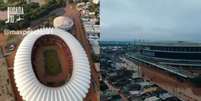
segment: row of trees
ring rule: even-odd
[[[24,12],[25,14],[21,17],[25,19],[23,20],[22,20],[13,24],[12,23],[8,24],[5,23],[5,21],[0,21],[0,31],[1,33],[4,29],[17,30],[24,29],[30,27],[30,25],[31,21],[36,20],[42,17],[43,17],[48,14],[53,10],[59,7],[64,6],[65,6],[65,0],[49,0],[47,4],[41,6],[37,3],[31,3],[27,4],[26,2],[21,2],[16,5],[16,6],[20,6],[24,7]]]
[[[192,84],[196,86],[201,87],[201,76],[198,76],[191,79]]]
[[[7,1],[3,0],[0,0],[0,10],[7,10],[7,7],[18,6],[19,6],[26,3],[26,1],[24,0],[5,0]]]

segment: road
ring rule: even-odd
[[[65,10],[65,14],[64,15],[69,17],[73,19],[74,23],[74,26],[72,30],[72,34],[77,38],[82,45],[86,52],[90,63],[91,69],[91,78],[92,76],[89,92],[87,96],[84,100],[89,101],[87,100],[94,101],[99,101],[100,97],[99,99],[99,91],[98,93],[99,87],[99,81],[98,79],[99,75],[98,75],[96,70],[94,66],[94,64],[92,58],[92,48],[90,44],[89,45],[89,40],[87,38],[85,33],[84,28],[81,21],[81,16],[80,12],[76,9],[76,5],[72,4],[71,5],[67,5],[65,9],[63,10]]]
[[[112,87],[112,83],[111,85],[107,80],[104,80],[105,84],[108,86],[109,90],[114,91],[121,96],[122,100],[123,101],[128,101],[128,99],[124,96],[125,95],[120,92],[120,89],[116,88],[113,86]]]

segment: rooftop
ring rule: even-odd
[[[56,17],[53,22],[54,26],[54,27],[59,28],[65,29],[69,30],[73,25],[74,24],[72,19],[70,17],[62,16],[58,16],[60,17]]]
[[[154,60],[143,56],[138,54],[128,54],[130,55],[126,55],[131,59],[134,59],[139,61],[145,63],[152,65],[159,68],[159,69],[167,71],[171,73],[179,76],[185,78],[191,78],[195,76],[196,75],[191,74],[191,75],[184,70],[184,69],[172,67],[172,66],[160,64],[155,61]]]
[[[194,42],[180,41],[164,41],[162,42],[138,42],[134,43],[137,45],[148,46],[164,46],[179,47],[201,47],[201,43]]]
[[[25,37],[18,48],[17,52],[15,56],[14,65],[14,76],[17,88],[20,93],[20,94],[24,100],[29,100],[33,99],[34,101],[38,101],[37,99],[45,100],[49,100],[53,99],[56,101],[60,99],[64,99],[71,100],[75,101],[83,99],[87,95],[90,85],[90,83],[91,75],[89,62],[86,54],[83,48],[78,40],[73,36],[69,33],[65,31],[60,29],[48,28],[42,28],[44,29],[39,29],[31,32]],[[62,39],[68,46],[72,55],[73,63],[73,72],[71,77],[68,82],[67,80],[62,86],[56,87],[51,87],[41,84],[36,76],[36,75],[33,70],[31,63],[32,62],[31,55],[32,49],[34,48],[34,44],[38,38],[40,38],[45,35],[54,35]],[[46,96],[48,97],[43,97]]]

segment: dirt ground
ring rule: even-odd
[[[5,41],[6,37],[2,34],[4,33],[0,33],[0,46],[3,46],[5,43]]]
[[[0,57],[0,82],[1,80],[0,85],[0,101],[15,101],[15,99],[14,94],[12,89],[11,80],[9,78],[8,70],[8,66],[6,61],[4,57]],[[0,47],[4,46],[6,42],[6,36],[4,36],[1,32],[0,35]],[[1,50],[0,53],[1,55],[0,56],[3,56],[3,54]]]
[[[0,101],[14,101],[15,98],[14,97],[13,91],[11,85],[10,81],[11,82],[9,78],[8,73],[6,62],[4,58],[1,58],[0,61],[0,82],[1,80],[0,85]]]

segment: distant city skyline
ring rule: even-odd
[[[201,1],[195,0],[192,1],[188,0],[170,0],[166,1],[160,0],[154,0],[150,1],[144,0],[102,0],[101,3],[101,30],[102,28],[101,35],[101,40],[106,41],[113,41],[117,40],[122,41],[139,40],[162,41],[197,41],[201,42],[201,5],[200,7]]]

